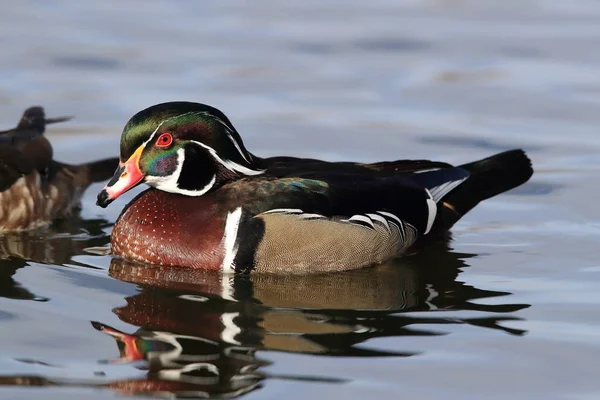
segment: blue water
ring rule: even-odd
[[[103,210],[93,205],[100,183],[86,192],[81,220],[25,235],[0,236],[0,398],[101,399],[134,395],[143,397],[244,395],[248,398],[455,398],[594,399],[600,397],[600,384],[597,377],[600,354],[600,209],[597,205],[600,156],[600,52],[600,3],[590,0],[507,0],[448,0],[300,2],[294,5],[279,2],[101,1],[22,1],[3,8],[0,19],[0,128],[10,128],[27,105],[42,104],[49,115],[75,115],[75,121],[48,129],[58,159],[73,162],[117,155],[121,126],[138,110],[165,100],[201,101],[222,109],[237,127],[250,150],[261,156],[284,154],[365,161],[405,158],[428,158],[462,163],[517,146],[528,150],[537,172],[527,185],[481,204],[454,228],[452,240],[429,249],[423,254],[372,269],[323,277],[227,278],[209,274],[182,275],[166,286],[158,270],[136,268],[84,249],[107,244],[112,224],[133,192]]]

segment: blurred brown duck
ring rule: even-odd
[[[0,232],[32,229],[46,225],[55,219],[67,217],[79,211],[81,197],[85,189],[92,183],[108,179],[118,162],[117,157],[78,165],[64,164],[53,159],[53,149],[47,138],[43,135],[47,124],[67,121],[72,117],[46,118],[42,107],[29,107],[24,113],[16,128],[0,132]]]

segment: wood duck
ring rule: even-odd
[[[373,163],[335,162],[289,157],[258,158],[246,149],[238,132],[222,112],[208,105],[189,102],[170,102],[152,106],[134,115],[124,127],[120,144],[120,164],[113,177],[99,194],[97,204],[104,207],[127,191],[143,182],[152,187],[139,195],[123,210],[112,231],[111,247],[114,254],[129,260],[152,264],[221,270],[225,272],[311,273],[355,269],[378,264],[403,255],[425,241],[447,231],[464,215],[481,201],[526,183],[533,173],[530,160],[522,150],[507,151],[484,159],[455,167],[446,163],[426,160],[403,160]]]
[[[37,228],[49,224],[52,220],[69,216],[79,210],[81,197],[85,189],[92,183],[109,179],[118,161],[117,157],[79,165],[68,165],[54,160],[52,146],[44,134],[46,125],[69,120],[72,117],[45,118],[43,107],[31,107],[26,110],[16,128],[0,132],[0,232],[26,230]]]

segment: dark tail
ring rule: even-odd
[[[482,201],[512,189],[528,181],[533,173],[531,161],[523,150],[511,150],[477,161],[459,166],[470,173],[469,178],[462,183],[439,201],[439,212],[434,226],[445,231],[450,228],[463,216]]]

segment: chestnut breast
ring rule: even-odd
[[[165,192],[153,189],[149,189],[138,196],[124,209],[114,226],[111,236],[111,246],[113,254],[132,260],[151,264],[171,266],[183,266],[206,269],[220,269],[224,258],[223,241],[225,215],[215,215],[216,206],[211,196],[190,197]]]

